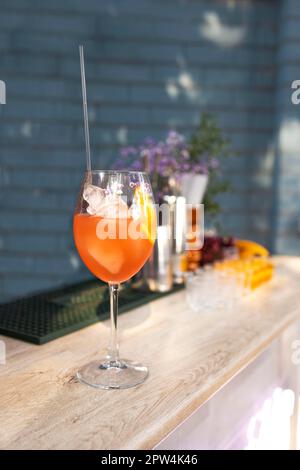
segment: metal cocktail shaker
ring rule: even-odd
[[[164,198],[165,202],[160,208],[164,207],[158,216],[157,238],[151,256],[144,268],[144,279],[149,289],[153,291],[164,292],[171,290],[174,282],[177,284],[183,282],[182,263],[182,258],[185,249],[186,213],[185,197],[171,195]]]
[[[168,225],[159,225],[157,228],[157,238],[155,242],[152,254],[150,258],[143,269],[144,277],[146,284],[151,291],[162,292],[166,292],[171,290],[173,286],[173,277],[172,254],[172,240],[171,227]]]
[[[168,201],[170,206],[170,224],[172,235],[172,257],[173,275],[173,279],[175,284],[180,284],[184,282],[183,271],[183,256],[185,251],[186,239],[186,199],[182,196],[171,196]]]

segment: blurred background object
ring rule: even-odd
[[[0,0],[0,78],[6,85],[6,105],[0,105],[0,176],[1,180],[0,221],[0,293],[2,302],[28,293],[71,283],[90,276],[74,249],[72,234],[72,213],[80,180],[85,166],[78,45],[84,43],[85,51],[93,167],[112,167],[123,146],[138,145],[149,135],[160,141],[171,129],[190,137],[196,131],[201,113],[208,112],[213,115],[238,157],[227,159],[222,170],[224,179],[230,183],[232,190],[217,197],[222,209],[220,220],[223,231],[238,238],[255,240],[277,253],[300,254],[299,218],[300,134],[300,106],[291,103],[291,82],[299,78],[300,52],[300,2],[296,0],[109,0],[53,0],[49,2],[34,0]]]

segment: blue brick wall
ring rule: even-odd
[[[300,212],[299,207],[300,191],[300,105],[293,104],[291,100],[292,91],[291,87],[292,81],[300,79],[300,2],[296,0],[283,0],[280,15],[278,62],[276,100],[277,102],[276,123],[277,144],[276,149],[276,162],[274,176],[273,236],[273,247],[277,252],[289,254],[300,254]]]
[[[272,202],[272,179],[274,148],[275,105],[279,2],[275,0],[230,2],[225,0],[54,0],[43,2],[36,0],[0,0],[0,78],[7,84],[7,104],[0,107],[0,157],[1,161],[0,232],[0,295],[2,300],[81,279],[89,275],[77,256],[72,239],[72,213],[84,165],[84,149],[78,51],[78,44],[83,43],[85,47],[92,148],[94,166],[110,167],[122,144],[139,142],[146,136],[162,137],[171,126],[189,134],[197,122],[200,111],[207,110],[216,113],[220,123],[240,155],[229,162],[224,171],[236,191],[223,197],[225,209],[224,224],[227,231],[269,243]],[[298,35],[297,23],[290,17],[292,31]],[[296,51],[289,47],[289,67]]]

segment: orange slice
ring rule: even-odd
[[[150,196],[142,190],[140,186],[135,189],[134,196],[136,200],[137,205],[141,207],[142,216],[141,229],[146,235],[147,239],[153,244],[154,244],[156,237],[156,211]]]
[[[240,259],[241,258],[249,258],[257,256],[263,257],[267,257],[269,256],[269,252],[266,248],[259,244],[255,242],[248,240],[242,240],[236,239],[235,244],[239,252]]]

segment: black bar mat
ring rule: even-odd
[[[28,297],[0,305],[0,334],[9,336],[36,344],[43,344],[109,317],[109,295],[107,286],[96,279],[68,287]],[[119,313],[123,313],[161,297],[180,290],[182,286],[175,287],[171,292],[163,293],[146,292],[135,290],[128,284],[124,284],[120,290],[119,303]]]

